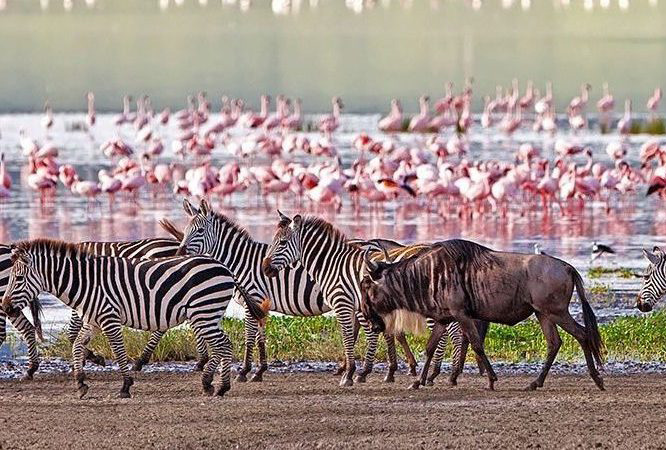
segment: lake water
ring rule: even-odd
[[[147,1],[117,0],[0,0],[0,112],[39,111],[48,97],[56,110],[83,110],[86,90],[94,90],[100,110],[118,110],[123,94],[149,94],[155,106],[181,107],[188,93],[206,90],[217,107],[221,94],[246,98],[256,107],[260,93],[282,93],[303,98],[306,111],[321,112],[330,109],[330,96],[341,95],[349,112],[376,113],[387,109],[391,97],[401,98],[406,110],[416,110],[418,96],[425,93],[440,97],[447,79],[461,86],[465,77],[474,76],[477,110],[485,94],[494,94],[496,84],[508,85],[517,76],[523,88],[526,80],[533,79],[543,92],[546,80],[554,81],[556,105],[561,111],[583,82],[591,82],[593,99],[600,97],[602,81],[609,81],[619,106],[625,97],[633,98],[638,109],[644,108],[646,98],[666,77],[666,66],[662,62],[666,49],[666,2],[653,0],[555,0],[533,1],[489,0],[275,1],[219,0]],[[273,13],[283,3],[292,13],[284,15]],[[354,9],[365,3],[365,9],[359,14]],[[73,5],[68,12],[62,3]]]

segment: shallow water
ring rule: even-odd
[[[286,213],[317,212],[333,222],[350,237],[383,237],[406,242],[432,241],[457,237],[474,240],[498,250],[532,252],[534,243],[539,242],[545,252],[564,258],[585,274],[590,265],[591,244],[595,240],[611,245],[618,255],[599,260],[595,264],[607,267],[627,267],[639,273],[645,268],[640,248],[666,244],[666,216],[660,202],[640,192],[613,200],[610,212],[601,204],[589,204],[581,212],[565,217],[557,212],[549,216],[516,204],[504,219],[496,214],[472,217],[452,215],[445,217],[428,213],[422,202],[408,200],[387,203],[378,209],[367,205],[356,212],[346,197],[339,212],[306,203],[299,205],[295,200],[268,198],[265,203],[254,187],[243,194],[235,194],[230,203],[213,198],[213,204],[246,228],[257,240],[269,241],[274,231],[277,205]],[[18,147],[19,130],[23,129],[42,143],[47,137],[39,124],[41,115],[0,115],[0,151],[4,152],[14,181],[11,198],[0,201],[0,241],[5,242],[28,238],[49,237],[71,241],[94,240],[127,240],[166,235],[156,222],[165,216],[182,226],[186,221],[181,207],[182,197],[163,190],[155,195],[145,188],[136,202],[120,195],[112,207],[104,196],[91,203],[66,191],[62,186],[42,203],[38,195],[22,183],[20,173],[26,162]],[[67,129],[85,118],[80,114],[58,114],[48,136],[60,149],[59,162],[73,164],[84,179],[96,179],[98,169],[113,166],[99,150],[99,143],[118,134],[131,143],[135,141],[132,127],[117,128],[112,123],[113,115],[100,115],[92,134]],[[477,126],[469,131],[470,148],[469,159],[510,159],[521,142],[532,142],[542,149],[542,155],[552,160],[554,138],[527,131],[518,132],[512,138]],[[610,276],[597,280],[588,280],[588,286],[598,284],[607,286],[616,298],[610,305],[595,308],[604,322],[620,315],[634,314],[633,299],[640,285],[640,278],[620,279]],[[334,141],[345,167],[358,155],[350,144],[360,131],[369,131],[375,138],[383,138],[376,130],[377,115],[345,115]],[[620,138],[616,135],[601,135],[591,130],[574,136],[564,129],[558,136],[588,145],[593,149],[595,160],[612,164],[604,150],[606,143]],[[69,317],[69,311],[53,298],[45,298],[45,323],[47,331],[59,330]],[[165,153],[159,160],[171,161],[170,141],[177,132],[175,124],[157,130],[165,141]],[[631,136],[628,160],[636,165],[639,145],[649,137]],[[218,165],[234,157],[224,148],[218,147],[213,153],[213,164]],[[405,143],[417,143],[425,139],[419,135],[401,134],[396,138]],[[233,304],[228,314],[239,316],[239,308]],[[258,158],[254,163],[266,163]],[[575,304],[571,311],[578,312]],[[242,134],[237,129],[232,134]]]

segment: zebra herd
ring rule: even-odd
[[[50,292],[74,310],[67,334],[73,345],[74,370],[80,397],[87,393],[83,364],[85,359],[101,364],[105,361],[85,347],[95,332],[100,331],[108,338],[123,375],[123,386],[119,395],[126,398],[133,383],[120,332],[121,326],[152,331],[151,337],[141,356],[134,364],[134,370],[142,370],[166,330],[187,320],[195,331],[204,391],[210,394],[213,373],[220,362],[221,384],[216,393],[222,395],[230,388],[229,377],[231,350],[228,336],[217,326],[232,296],[245,306],[245,361],[236,379],[244,382],[252,367],[252,356],[255,342],[259,349],[260,365],[251,380],[260,382],[267,365],[263,317],[269,310],[295,316],[317,316],[332,310],[338,317],[345,346],[345,363],[341,369],[344,385],[351,385],[355,367],[353,350],[360,322],[368,336],[368,346],[363,370],[355,379],[361,383],[372,370],[378,337],[359,312],[359,296],[330,296],[301,264],[286,268],[275,277],[268,276],[261,266],[270,247],[254,240],[247,231],[225,216],[212,210],[204,199],[197,208],[185,199],[184,208],[191,221],[182,233],[165,219],[161,225],[177,239],[158,238],[127,242],[90,242],[71,244],[43,239],[22,242],[9,246],[0,246],[0,291],[3,296],[3,308],[0,312],[0,343],[5,339],[6,313],[27,344],[30,362],[25,378],[30,380],[39,367],[36,336],[40,334],[38,293]],[[348,244],[360,253],[371,249],[373,257],[383,258],[389,242],[350,240]],[[397,365],[394,337],[386,334],[390,365],[385,381],[393,381]],[[447,328],[454,344],[454,358],[465,358],[459,328],[454,324]],[[393,258],[400,258],[419,250],[419,246],[407,247],[393,244],[394,248],[387,250]],[[411,372],[415,374],[416,362],[402,333],[397,338],[406,350]],[[438,375],[446,341],[443,337],[435,358],[433,378]],[[34,327],[21,311],[26,305],[31,307],[35,321]],[[353,289],[357,294],[361,267],[356,263]]]
[[[280,213],[278,228],[271,245],[255,241],[246,230],[202,200],[198,208],[185,199],[184,208],[190,222],[182,232],[165,219],[160,223],[175,239],[158,238],[127,242],[87,242],[75,244],[41,238],[0,247],[0,292],[2,296],[0,315],[0,343],[5,340],[6,314],[28,345],[30,362],[25,378],[30,379],[39,367],[36,336],[41,336],[39,292],[51,293],[74,310],[67,334],[73,345],[73,366],[79,397],[88,392],[83,369],[86,360],[101,364],[105,361],[85,347],[93,335],[101,331],[109,341],[123,377],[119,397],[129,397],[133,380],[121,333],[122,326],[153,332],[149,342],[132,369],[139,370],[148,362],[161,337],[168,329],[187,321],[195,332],[204,394],[222,395],[230,389],[231,341],[219,324],[232,298],[245,308],[245,355],[236,381],[246,381],[252,367],[254,345],[259,349],[259,366],[251,380],[260,382],[267,367],[264,326],[269,311],[295,316],[317,316],[333,310],[341,328],[345,356],[340,371],[342,386],[364,381],[372,371],[380,331],[387,343],[389,370],[384,381],[392,382],[397,369],[396,340],[402,345],[412,374],[416,376],[416,361],[402,333],[410,328],[404,323],[389,330],[380,327],[388,317],[368,316],[368,293],[374,289],[367,282],[368,273],[380,267],[411,262],[440,248],[441,244],[422,244],[407,246],[384,239],[348,239],[331,224],[320,218],[290,218]],[[450,314],[446,320],[434,313],[419,311],[419,316],[433,331],[428,347],[428,364],[432,358],[433,370],[429,377],[424,370],[421,380],[411,385],[430,384],[439,373],[447,337],[452,341],[454,361],[450,381],[454,385],[464,363],[470,335],[480,370],[488,372],[491,388],[494,374],[481,347],[490,321],[511,324],[512,320],[475,314],[471,306],[465,317],[465,332]],[[582,348],[592,344],[599,364],[602,345],[598,337],[587,332],[596,330],[596,319],[587,305],[585,329],[579,333]],[[355,378],[354,348],[360,326],[365,330],[368,342],[363,369]],[[572,267],[551,256],[537,255],[549,264],[566,264],[566,273],[575,273],[576,289],[584,300],[579,276]],[[408,301],[400,306],[393,302],[392,319],[411,317],[406,312],[412,305]],[[551,348],[549,340],[548,369],[559,349],[559,335]],[[654,266],[666,267],[660,251],[648,255]],[[423,292],[424,286],[407,284],[405,297]],[[32,310],[34,327],[21,311],[27,306]],[[521,311],[530,316],[534,311],[544,327],[540,310],[528,308]],[[216,369],[221,376],[216,390],[212,383]],[[547,368],[544,373],[535,386],[542,386]],[[594,381],[603,388],[600,377]],[[465,298],[475,295],[466,291]],[[572,294],[569,289],[566,306]],[[462,267],[469,263],[455,263]]]

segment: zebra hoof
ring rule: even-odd
[[[95,355],[93,354],[90,360],[92,362],[97,365],[101,367],[105,367],[106,365],[106,361],[104,357],[100,355]]]
[[[247,377],[245,373],[241,372],[239,372],[236,377],[235,380],[235,381],[240,382],[247,382]]]
[[[350,378],[343,378],[340,382],[340,386],[343,387],[349,387],[353,386],[353,380]]]
[[[126,392],[122,391],[117,394],[117,398],[131,398],[131,396],[130,392]]]
[[[212,396],[214,393],[214,388],[211,383],[207,385],[203,385],[202,390],[202,394],[206,396]]]
[[[427,380],[426,381],[425,386],[432,386],[434,385],[434,381],[429,379]]]
[[[231,386],[229,385],[220,385],[215,392],[215,394],[216,396],[223,397],[227,391],[228,392],[231,388]]]
[[[457,386],[457,380],[453,379],[449,379],[448,383],[450,387],[451,386]]]
[[[257,374],[254,374],[250,381],[253,382],[262,382],[263,380],[263,374],[259,373],[255,373]]]
[[[334,376],[340,376],[346,371],[346,367],[344,366],[339,366],[334,373]]]
[[[395,382],[395,378],[393,374],[387,374],[383,381],[386,383],[393,383]]]
[[[203,371],[209,359],[207,358],[202,358],[200,359],[199,359],[195,367],[195,371]]]
[[[33,375],[29,373],[25,373],[21,378],[20,381],[24,382],[28,381],[32,381],[33,379]]]
[[[523,390],[528,391],[536,391],[538,386],[536,381],[533,381]]]
[[[132,371],[138,372],[142,371],[143,366],[145,365],[145,361],[141,359],[139,359],[135,361],[132,367]]]
[[[81,383],[78,387],[77,392],[78,390],[78,395],[79,399],[83,399],[86,394],[87,394],[89,387],[85,383]]]
[[[367,375],[365,374],[360,374],[355,377],[355,382],[360,383],[365,383]]]
[[[410,365],[409,374],[409,375],[413,376],[417,376],[417,366],[415,365]]]
[[[418,380],[416,381],[415,381],[408,386],[408,390],[418,390],[420,386],[420,381]]]

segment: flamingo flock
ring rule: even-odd
[[[47,101],[40,121],[45,137],[41,143],[21,129],[17,144],[26,163],[21,184],[39,193],[42,200],[58,192],[67,192],[92,201],[106,195],[112,204],[118,196],[137,203],[145,190],[149,198],[164,195],[216,198],[224,205],[231,203],[235,193],[254,192],[267,208],[285,201],[311,204],[313,208],[342,208],[346,203],[356,210],[368,206],[378,209],[387,202],[413,202],[441,216],[523,213],[533,210],[571,212],[589,203],[603,205],[607,210],[620,204],[625,196],[638,192],[666,199],[666,145],[658,138],[648,139],[640,146],[639,162],[632,164],[627,156],[635,145],[626,137],[632,126],[632,101],[626,100],[624,114],[617,119],[613,115],[615,102],[607,84],[597,104],[599,123],[615,124],[618,136],[606,144],[605,153],[597,156],[577,133],[590,126],[586,113],[592,85],[585,83],[566,108],[566,119],[555,114],[553,86],[548,82],[543,96],[531,81],[521,93],[516,79],[509,88],[498,87],[494,97],[485,95],[483,113],[472,115],[473,81],[470,77],[458,94],[450,81],[444,85],[444,95],[430,104],[429,95],[420,96],[418,114],[405,116],[400,100],[392,99],[389,113],[378,120],[377,129],[357,132],[348,143],[339,138],[344,104],[339,97],[333,97],[329,114],[304,117],[301,100],[278,95],[272,108],[273,98],[261,95],[258,111],[251,110],[243,99],[222,98],[219,113],[214,112],[206,92],[187,97],[185,108],[173,112],[168,108],[155,112],[148,96],[123,97],[121,112],[112,119],[116,134],[93,148],[109,162],[94,178],[84,179],[73,165],[58,163],[59,147],[50,136],[58,118]],[[500,158],[474,158],[469,134],[474,128],[491,129],[509,138]],[[93,129],[98,125],[93,92],[88,92],[84,127],[94,141]],[[8,197],[14,187],[2,154],[0,161],[0,197]],[[511,136],[518,131],[542,133],[550,137],[539,144],[532,142],[513,143]],[[658,87],[645,103],[652,119],[657,117],[661,91]],[[555,133],[568,122],[569,133]]]

